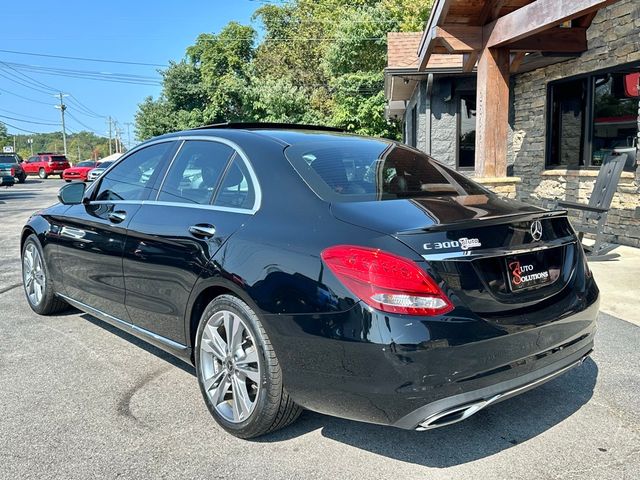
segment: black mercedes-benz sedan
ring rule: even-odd
[[[600,295],[565,211],[548,211],[500,197],[419,151],[393,141],[349,135],[329,129],[262,124],[227,124],[164,135],[139,145],[109,167],[93,184],[71,183],[59,190],[60,203],[32,215],[21,236],[24,289],[31,309],[40,314],[52,314],[72,305],[194,364],[204,400],[213,417],[228,432],[246,439],[276,430],[294,421],[303,408],[341,417],[420,431],[457,422],[488,406],[542,384],[581,363],[592,350]]]

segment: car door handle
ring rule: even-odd
[[[115,223],[119,223],[123,222],[126,218],[126,212],[122,211],[115,211],[108,214],[108,218],[111,222]]]
[[[212,225],[206,224],[197,224],[189,227],[189,232],[193,235],[197,237],[209,238],[214,236],[216,232],[216,228]]]

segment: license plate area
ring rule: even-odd
[[[537,252],[526,254],[509,256],[505,258],[505,264],[508,286],[512,292],[526,291],[544,287],[552,284],[556,282],[560,276],[561,271],[562,259],[560,249],[556,249],[542,250]]]

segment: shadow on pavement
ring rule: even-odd
[[[319,429],[324,437],[364,450],[401,461],[429,467],[444,468],[467,463],[490,456],[535,437],[565,420],[587,403],[592,396],[598,373],[598,367],[590,357],[583,365],[568,372],[561,377],[521,395],[489,407],[461,423],[425,432],[417,432],[344,420],[306,411],[296,423],[271,435],[255,440],[259,442],[277,442],[294,438]]]
[[[598,367],[592,359],[588,358],[581,367],[575,368],[562,376],[535,389],[487,408],[461,423],[425,432],[417,432],[341,419],[308,411],[303,412],[299,420],[284,429],[252,441],[263,443],[281,442],[297,438],[318,429],[324,437],[373,453],[401,461],[429,467],[444,468],[467,463],[493,455],[537,436],[573,415],[592,397],[598,374]],[[195,376],[195,369],[160,349],[88,314],[82,313],[81,317],[101,328],[114,334],[177,367]],[[75,310],[69,314],[78,314]]]
[[[191,366],[182,361],[170,354],[144,341],[89,314],[73,309],[61,315],[79,315],[84,319],[101,328],[146,351],[194,376],[195,382],[195,369]]]
[[[0,202],[4,202],[8,200],[12,200],[28,198],[32,198],[38,196],[40,192],[34,191],[7,190],[0,190]],[[14,186],[10,188],[15,188]]]

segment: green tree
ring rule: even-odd
[[[386,64],[387,32],[392,31],[418,31],[423,29],[434,0],[292,0],[286,2],[265,4],[256,10],[252,19],[261,24],[261,39],[256,43],[257,33],[252,27],[231,22],[218,33],[206,33],[199,35],[194,44],[187,48],[185,58],[163,71],[163,92],[158,99],[147,98],[140,104],[136,119],[136,131],[140,140],[175,129],[188,128],[201,124],[228,121],[261,121],[317,123],[338,126],[359,133],[399,138],[400,132],[397,124],[388,122],[384,117],[383,70]]]
[[[143,140],[175,130],[177,126],[176,118],[167,101],[162,97],[156,100],[149,96],[138,106],[138,110],[135,115],[135,132],[138,139]]]

